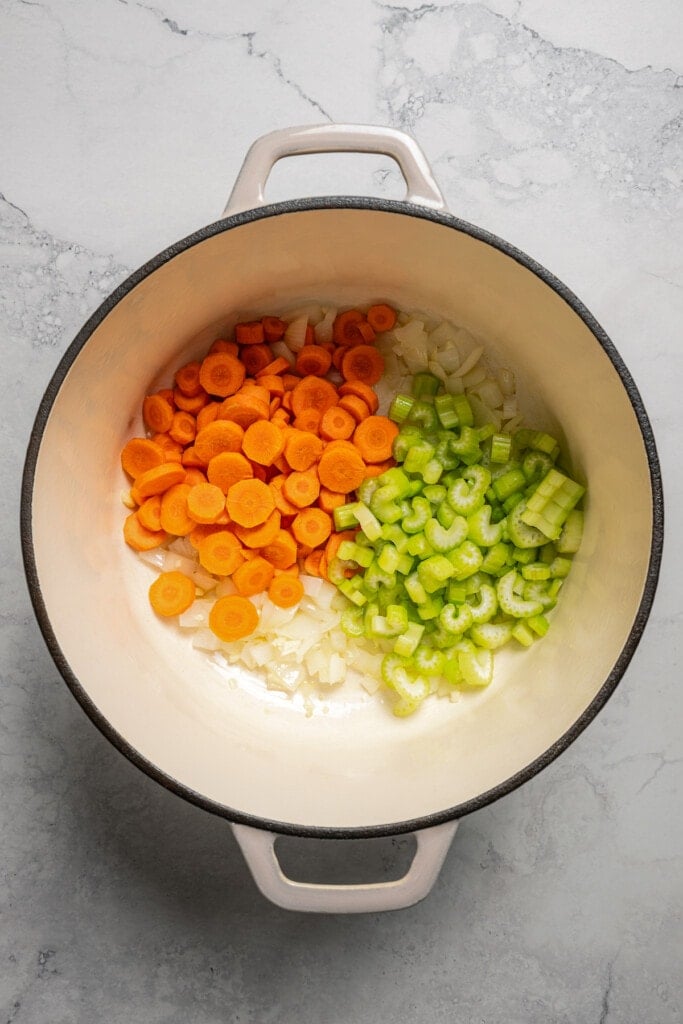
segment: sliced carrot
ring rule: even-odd
[[[200,430],[216,419],[220,407],[220,403],[215,401],[209,401],[196,415],[197,430]]]
[[[238,525],[233,526],[235,534],[245,547],[251,549],[260,549],[265,547],[273,541],[279,532],[281,523],[281,514],[276,508],[269,516],[264,523],[254,527],[245,527]]]
[[[248,390],[246,394],[236,394],[226,399],[219,408],[218,419],[234,422],[244,430],[253,423],[260,419],[268,419],[269,409],[268,401],[264,402],[249,395]]]
[[[183,445],[176,441],[167,433],[158,433],[151,436],[151,440],[156,444],[163,449],[166,461],[180,461],[183,451]]]
[[[237,392],[244,382],[246,371],[244,365],[236,356],[220,352],[207,355],[202,363],[199,375],[201,384],[204,389],[208,394],[224,398]]]
[[[299,579],[292,576],[284,575],[280,575],[274,577],[268,588],[268,595],[271,601],[280,608],[289,608],[294,606],[300,602],[304,594],[304,589],[303,585]]]
[[[211,482],[200,482],[190,487],[187,499],[187,508],[188,514],[194,523],[203,524],[215,523],[225,508],[226,497],[221,488]]]
[[[246,430],[242,442],[242,451],[251,461],[263,466],[270,466],[285,450],[285,440],[282,430],[267,420],[252,423]]]
[[[368,343],[374,342],[376,338],[375,332],[371,325],[366,320],[362,320],[356,325],[363,342]]]
[[[272,422],[272,417],[274,413],[278,410],[281,404],[281,396],[275,395],[271,400],[269,407],[269,416]]]
[[[134,512],[126,517],[123,528],[124,538],[127,544],[136,551],[150,550],[161,545],[169,538],[164,530],[154,531],[146,528],[140,521],[136,513]]]
[[[292,411],[296,417],[306,408],[314,408],[322,414],[329,408],[338,403],[338,395],[335,386],[325,379],[314,376],[305,376],[292,391]]]
[[[323,449],[323,441],[314,433],[293,428],[287,432],[284,447],[284,453],[286,461],[292,470],[303,471],[310,469],[321,456]]]
[[[133,489],[137,503],[141,504],[144,499],[156,494],[160,494],[166,491],[171,487],[181,483],[184,479],[185,471],[181,463],[167,462],[150,469],[141,474],[136,478]]]
[[[369,385],[377,383],[381,378],[384,371],[384,359],[378,350],[370,345],[363,344],[350,348],[343,358],[341,365],[341,372],[346,380],[359,380]]]
[[[239,350],[238,345],[233,341],[225,339],[217,339],[212,344],[209,350],[209,354],[220,353],[226,353],[234,356],[238,356]]]
[[[320,424],[320,435],[324,440],[347,439],[352,436],[356,425],[356,421],[352,415],[339,405],[326,410],[321,419]]]
[[[265,336],[263,324],[258,321],[240,323],[235,325],[235,338],[238,344],[243,345],[263,344]]]
[[[268,468],[261,465],[253,461],[252,465],[253,475],[256,480],[264,482],[267,482],[268,478]]]
[[[321,418],[321,414],[318,409],[310,408],[306,408],[293,420],[293,426],[297,429],[301,431],[317,434],[319,429]]]
[[[324,553],[322,549],[317,549],[305,556],[304,561],[304,569],[305,573],[311,576],[319,577],[320,573],[319,568],[322,557]]]
[[[273,495],[267,484],[257,479],[245,479],[234,484],[229,488],[227,496],[227,511],[233,521],[242,526],[252,527],[263,523],[275,508],[275,504]]]
[[[184,445],[188,445],[192,443],[196,435],[196,421],[194,416],[187,412],[183,411],[178,411],[173,416],[172,426],[169,430],[169,436],[178,443]]]
[[[190,398],[199,395],[202,390],[202,386],[200,382],[200,374],[201,364],[197,361],[193,361],[184,365],[175,373],[174,378],[176,386],[181,393]]]
[[[181,459],[181,464],[188,469],[198,469],[206,465],[202,459],[200,459],[196,452],[194,445],[192,445],[184,449]]]
[[[299,509],[312,505],[317,500],[320,489],[320,482],[317,471],[313,468],[303,472],[297,471],[291,473],[286,478],[282,487],[282,491],[284,498]]]
[[[296,577],[298,577],[300,572],[298,564],[294,562],[294,564],[283,569],[274,568],[274,577],[285,574]]]
[[[194,446],[198,458],[206,465],[217,455],[223,452],[240,452],[244,431],[238,424],[230,421],[216,419],[201,429],[196,435]]]
[[[297,515],[292,524],[292,532],[297,541],[312,548],[317,548],[326,542],[332,530],[332,521],[330,516],[319,508],[306,508]]]
[[[213,530],[200,537],[197,547],[200,563],[208,572],[218,576],[231,576],[244,562],[241,544],[231,531],[225,530]]]
[[[318,571],[320,576],[324,579],[329,580],[328,571],[328,562],[327,557],[324,550],[318,563]]]
[[[285,373],[291,369],[291,363],[284,357],[280,356],[266,365],[255,377],[260,381],[261,376],[280,375]]]
[[[274,477],[269,481],[268,485],[273,495],[275,506],[283,515],[295,515],[298,511],[298,507],[287,500],[283,492],[283,486],[286,479],[285,475],[281,474]]]
[[[296,370],[303,376],[313,375],[314,376],[323,377],[329,370],[332,362],[331,355],[323,348],[315,344],[308,344],[301,348],[297,356],[296,363]]]
[[[284,336],[287,326],[286,322],[274,316],[264,316],[261,321],[263,328],[266,341],[272,342],[281,340]]]
[[[200,483],[207,483],[207,478],[204,472],[200,469],[196,467],[190,467],[185,473],[184,483],[193,486]]]
[[[207,477],[210,483],[219,487],[223,494],[227,495],[229,488],[239,481],[252,478],[254,474],[252,465],[246,457],[240,452],[221,452],[210,460],[207,469]]]
[[[344,395],[340,400],[339,407],[346,411],[352,416],[354,423],[354,429],[356,424],[361,422],[370,415],[370,410],[368,405],[360,397],[353,395]]]
[[[288,424],[290,419],[290,413],[281,406],[270,416],[271,422],[275,422],[281,427]]]
[[[166,399],[159,395],[147,395],[143,401],[142,411],[144,420],[150,431],[157,433],[163,433],[169,430],[173,421],[173,408]]]
[[[397,318],[395,310],[391,307],[385,304],[378,304],[371,307],[367,313],[367,321],[376,332],[380,333],[390,330],[394,327]]]
[[[356,309],[351,309],[339,314],[335,319],[333,326],[333,338],[336,344],[341,345],[347,345],[362,338],[359,333],[357,324],[365,319],[362,313]]]
[[[378,463],[391,458],[393,442],[398,433],[398,426],[391,420],[384,416],[370,416],[356,427],[353,437],[354,442],[366,463]]]
[[[301,379],[299,376],[294,374],[290,372],[291,373],[285,373],[282,375],[283,383],[286,391],[292,391],[300,381]]]
[[[275,374],[265,374],[258,377],[259,385],[265,388],[271,396],[281,397],[284,393],[284,385],[282,379],[282,377]]]
[[[247,597],[265,591],[269,586],[273,578],[273,565],[259,555],[245,562],[232,575],[232,580],[240,595]]]
[[[344,346],[339,346],[333,351],[331,355],[332,363],[336,370],[341,371],[341,363],[344,356],[348,348]]]
[[[365,476],[366,478],[373,478],[379,476],[388,468],[395,464],[390,459],[390,461],[373,464],[367,464]]]
[[[156,394],[161,397],[166,401],[173,407],[175,400],[175,393],[173,389],[165,388],[167,389],[160,389]]]
[[[321,487],[318,499],[318,505],[324,512],[332,513],[334,509],[346,503],[347,499],[347,495],[331,491],[324,487]]]
[[[121,452],[121,464],[123,469],[130,477],[134,479],[144,472],[161,464],[165,461],[165,454],[163,448],[147,438],[134,437],[128,441]]]
[[[353,395],[363,400],[367,405],[371,414],[373,414],[377,411],[379,404],[379,400],[377,395],[373,388],[361,381],[346,381],[338,387],[339,395],[343,397]]]
[[[137,515],[140,523],[148,530],[155,532],[162,530],[160,517],[161,511],[161,495],[155,495],[146,499],[137,511]]]
[[[154,611],[159,615],[165,617],[170,617],[178,615],[185,611],[193,604],[195,597],[195,585],[189,577],[178,571],[162,572],[149,588],[149,600]]]
[[[192,488],[184,483],[179,483],[165,491],[161,499],[160,521],[162,527],[166,532],[175,536],[185,536],[190,533],[196,524],[189,514],[188,509],[188,497]]]
[[[336,447],[332,450],[329,445],[323,453],[318,464],[318,472],[321,484],[329,490],[346,494],[356,489],[365,477],[365,462],[356,448],[352,451],[340,448],[343,442],[332,442]]]
[[[240,353],[239,357],[246,369],[248,375],[253,377],[271,363],[272,359],[272,353],[268,345],[263,344],[246,345]]]
[[[244,638],[254,631],[259,621],[259,614],[253,603],[243,596],[237,595],[228,595],[218,599],[214,604],[209,614],[209,627],[222,641],[229,642]]]
[[[222,525],[214,524],[203,525],[197,524],[190,534],[187,535],[187,538],[195,549],[198,549],[200,543],[205,537],[210,535],[223,529]]]
[[[356,535],[355,531],[348,530],[332,533],[327,542],[325,549],[325,553],[329,564],[337,555],[339,547],[344,540],[354,541]]]
[[[271,563],[276,569],[285,569],[290,567],[296,563],[297,555],[297,545],[291,534],[287,530],[279,529],[273,539],[266,545],[261,548],[261,556]]]
[[[191,397],[185,396],[178,388],[174,392],[174,401],[177,408],[178,409],[196,416],[209,402],[209,396],[202,390],[195,396]]]

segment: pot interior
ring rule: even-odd
[[[47,631],[52,632],[89,709],[164,776],[230,812],[301,828],[380,828],[461,807],[524,771],[563,737],[596,699],[626,645],[643,596],[652,542],[653,520],[649,465],[638,420],[617,370],[591,331],[565,299],[526,266],[485,241],[439,221],[387,209],[317,208],[284,211],[213,233],[173,256],[129,290],[99,323],[71,363],[49,413],[35,467],[32,518],[34,554]],[[574,473],[588,486],[585,536],[546,638],[528,650],[498,652],[493,685],[455,703],[430,701],[411,719],[396,720],[378,700],[337,697],[308,717],[302,705],[257,684],[245,673],[240,686],[232,688],[207,655],[193,649],[188,638],[150,612],[146,593],[153,574],[123,542],[121,491],[128,485],[119,464],[120,449],[131,434],[144,434],[139,408],[143,394],[167,383],[174,368],[197,355],[242,313],[277,311],[310,298],[348,305],[383,300],[407,310],[424,309],[462,324],[484,340],[493,360],[516,370],[520,400],[530,422],[557,434],[571,455]]]

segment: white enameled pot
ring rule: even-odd
[[[261,891],[283,907],[334,912],[394,909],[426,896],[437,875],[460,817],[504,795],[543,768],[581,732],[611,694],[636,648],[653,600],[662,545],[662,497],[655,443],[640,397],[614,346],[581,303],[542,267],[507,243],[450,215],[425,159],[413,139],[395,130],[369,126],[324,125],[279,131],[258,140],[248,154],[222,218],[158,255],[121,285],[89,320],[65,354],[44,396],[31,439],[25,468],[22,529],[26,572],[38,621],[56,664],[85,711],[118,749],[154,779],[192,802],[229,820]],[[348,306],[379,300],[448,317],[484,340],[493,359],[516,370],[522,404],[535,422],[562,437],[577,476],[588,485],[585,537],[546,638],[528,650],[498,652],[494,684],[455,703],[430,701],[410,719],[396,720],[378,700],[339,696],[308,718],[301,704],[269,691],[247,674],[233,688],[173,625],[155,619],[147,603],[149,571],[122,542],[120,449],[129,435],[142,433],[140,399],[244,314],[275,311],[312,299]],[[396,882],[358,886],[326,886],[293,882],[284,876],[273,849],[277,833],[344,839],[408,833],[417,834],[417,854],[406,876]],[[397,162],[408,185],[405,202],[338,196],[265,205],[263,189],[272,165],[284,155],[342,150],[385,153]]]

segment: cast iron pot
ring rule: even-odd
[[[335,912],[392,909],[412,904],[430,891],[460,818],[508,793],[543,769],[579,735],[612,694],[638,644],[653,601],[662,547],[662,494],[655,442],[640,396],[615,347],[580,301],[545,269],[507,243],[449,214],[422,152],[410,137],[386,127],[327,125],[280,130],[256,141],[246,158],[223,217],[159,254],[118,287],[87,322],[63,357],[42,401],[29,445],[23,489],[22,533],[26,573],[37,618],[53,658],[76,699],[107,738],[149,776],[189,801],[230,821],[258,885],[272,901],[289,908]],[[430,310],[474,331],[497,359],[517,372],[523,406],[563,439],[578,477],[588,485],[585,537],[546,638],[526,651],[498,653],[493,685],[459,703],[431,702],[409,720],[397,720],[377,701],[335,700],[327,713],[306,717],[300,705],[255,683],[247,672],[233,689],[177,629],[156,619],[146,603],[150,572],[122,542],[120,449],[128,437],[144,430],[139,417],[141,395],[167,381],[172,370],[201,352],[242,313],[275,310],[312,298],[340,305],[385,300],[405,309]],[[376,837],[414,832],[418,851],[405,877],[395,882],[355,886],[327,886],[293,882],[280,869],[273,842],[278,834],[335,838]],[[343,197],[265,204],[263,189],[272,165],[284,156],[325,151],[379,152],[395,159],[407,183],[406,201]]]

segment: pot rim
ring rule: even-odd
[[[63,355],[42,397],[30,436],[22,479],[20,525],[24,568],[34,612],[50,654],[69,689],[94,724],[119,752],[161,786],[204,810],[234,822],[285,835],[325,839],[373,838],[414,832],[463,817],[507,795],[542,771],[576,740],[609,699],[624,674],[639,643],[652,608],[662,559],[664,514],[661,472],[653,431],[642,400],[633,378],[606,332],[572,291],[538,262],[500,237],[448,213],[402,201],[347,196],[304,198],[270,204],[222,218],[203,227],[161,251],[121,282],[84,324]],[[546,750],[517,773],[474,798],[444,810],[408,820],[374,826],[329,827],[298,825],[264,818],[236,810],[204,796],[164,772],[138,752],[101,713],[71,669],[54,632],[42,594],[34,552],[32,526],[32,502],[37,459],[50,412],[67,373],[95,330],[115,306],[139,283],[177,255],[215,235],[261,219],[300,212],[330,209],[368,210],[421,218],[457,230],[489,245],[528,269],[561,297],[586,325],[617,371],[635,413],[649,465],[653,521],[649,563],[640,604],[624,647],[596,696],[569,729]]]

